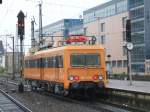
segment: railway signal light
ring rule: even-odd
[[[127,42],[131,42],[131,20],[129,18],[126,22],[126,40]]]
[[[24,17],[25,17],[23,12],[21,11],[20,11],[17,16],[18,18],[18,24],[17,22],[18,26],[18,35],[20,35],[20,39],[23,40],[23,36],[25,31],[24,30],[25,26],[24,21]]]

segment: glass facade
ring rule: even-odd
[[[145,73],[145,63],[147,52],[146,47],[147,49],[146,45],[147,47],[146,40],[146,35],[145,35],[146,33],[145,26],[148,26],[144,24],[146,23],[145,19],[145,9],[148,9],[146,8],[145,7],[145,2],[150,0],[128,0],[130,11],[131,27],[131,38],[132,42],[134,45],[134,47],[132,51],[131,52],[131,69],[133,73],[137,73],[137,74],[141,73]],[[149,6],[148,8],[149,10],[150,9]],[[150,37],[148,40],[150,41]],[[148,49],[150,49],[149,47]]]
[[[75,25],[71,27],[69,27],[69,35],[83,35],[84,33],[83,23],[83,19],[82,18],[80,24]]]
[[[144,7],[141,7],[136,10],[131,10],[130,13],[130,17],[132,20],[135,19],[143,18],[144,16]]]
[[[129,7],[132,8],[138,7],[142,5],[144,5],[144,0],[129,0]]]
[[[97,20],[96,16],[97,17],[104,18],[115,15],[119,13],[120,13],[124,12],[128,10],[127,4],[127,0],[113,0],[109,2],[107,2],[107,3],[96,7],[83,12],[84,22],[84,24]]]
[[[136,35],[136,33],[132,35],[132,43],[135,45],[143,45],[144,43],[144,32],[143,34],[141,33],[142,34],[138,33]]]
[[[132,23],[131,27],[131,31],[132,33],[137,32],[145,31],[144,30],[144,20],[136,22],[134,22]]]
[[[53,34],[57,32],[62,32],[62,36],[67,37],[68,37],[70,29],[71,29],[76,26],[83,25],[83,20],[81,19],[65,19],[58,21],[49,25],[43,27],[43,34],[55,35]],[[38,38],[38,35],[37,36]]]
[[[116,6],[117,10],[116,8],[117,13],[121,13],[127,10],[127,0],[122,0],[122,1],[117,3]]]
[[[144,37],[145,43],[145,51],[146,55],[145,53],[146,60],[149,60],[150,58],[150,0],[145,0],[144,3],[144,25],[145,35],[144,33],[145,39]]]

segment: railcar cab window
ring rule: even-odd
[[[74,67],[80,67],[84,66],[99,67],[100,65],[100,55],[98,54],[72,54],[71,57],[71,66]]]

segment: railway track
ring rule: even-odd
[[[2,90],[0,88],[0,112],[33,112],[30,110],[18,101],[16,100],[8,94]]]
[[[110,105],[102,103],[93,101],[83,100],[84,101],[72,99],[71,98],[58,95],[50,93],[44,92],[36,92],[42,95],[45,95],[56,98],[57,99],[67,102],[72,103],[78,104],[83,106],[88,107],[101,112],[131,112],[128,110],[122,109],[118,107],[115,107],[109,104]]]
[[[132,107],[131,106],[120,103],[120,104],[112,102],[109,102],[102,99],[99,99],[95,101],[81,101],[73,99],[66,97],[65,97],[58,95],[46,92],[43,92],[37,91],[35,92],[41,95],[44,95],[56,98],[57,99],[67,102],[73,103],[81,105],[97,110],[101,112],[148,112],[144,110],[138,108]],[[8,81],[10,82],[7,83],[12,84],[17,86],[19,84],[12,82]]]

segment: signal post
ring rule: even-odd
[[[24,16],[25,17],[23,12],[21,11],[20,11],[17,16],[18,20],[18,35],[20,38],[20,75],[22,78],[23,74],[23,43],[24,35],[25,29],[24,31],[25,26],[24,22],[25,24],[24,20]]]

